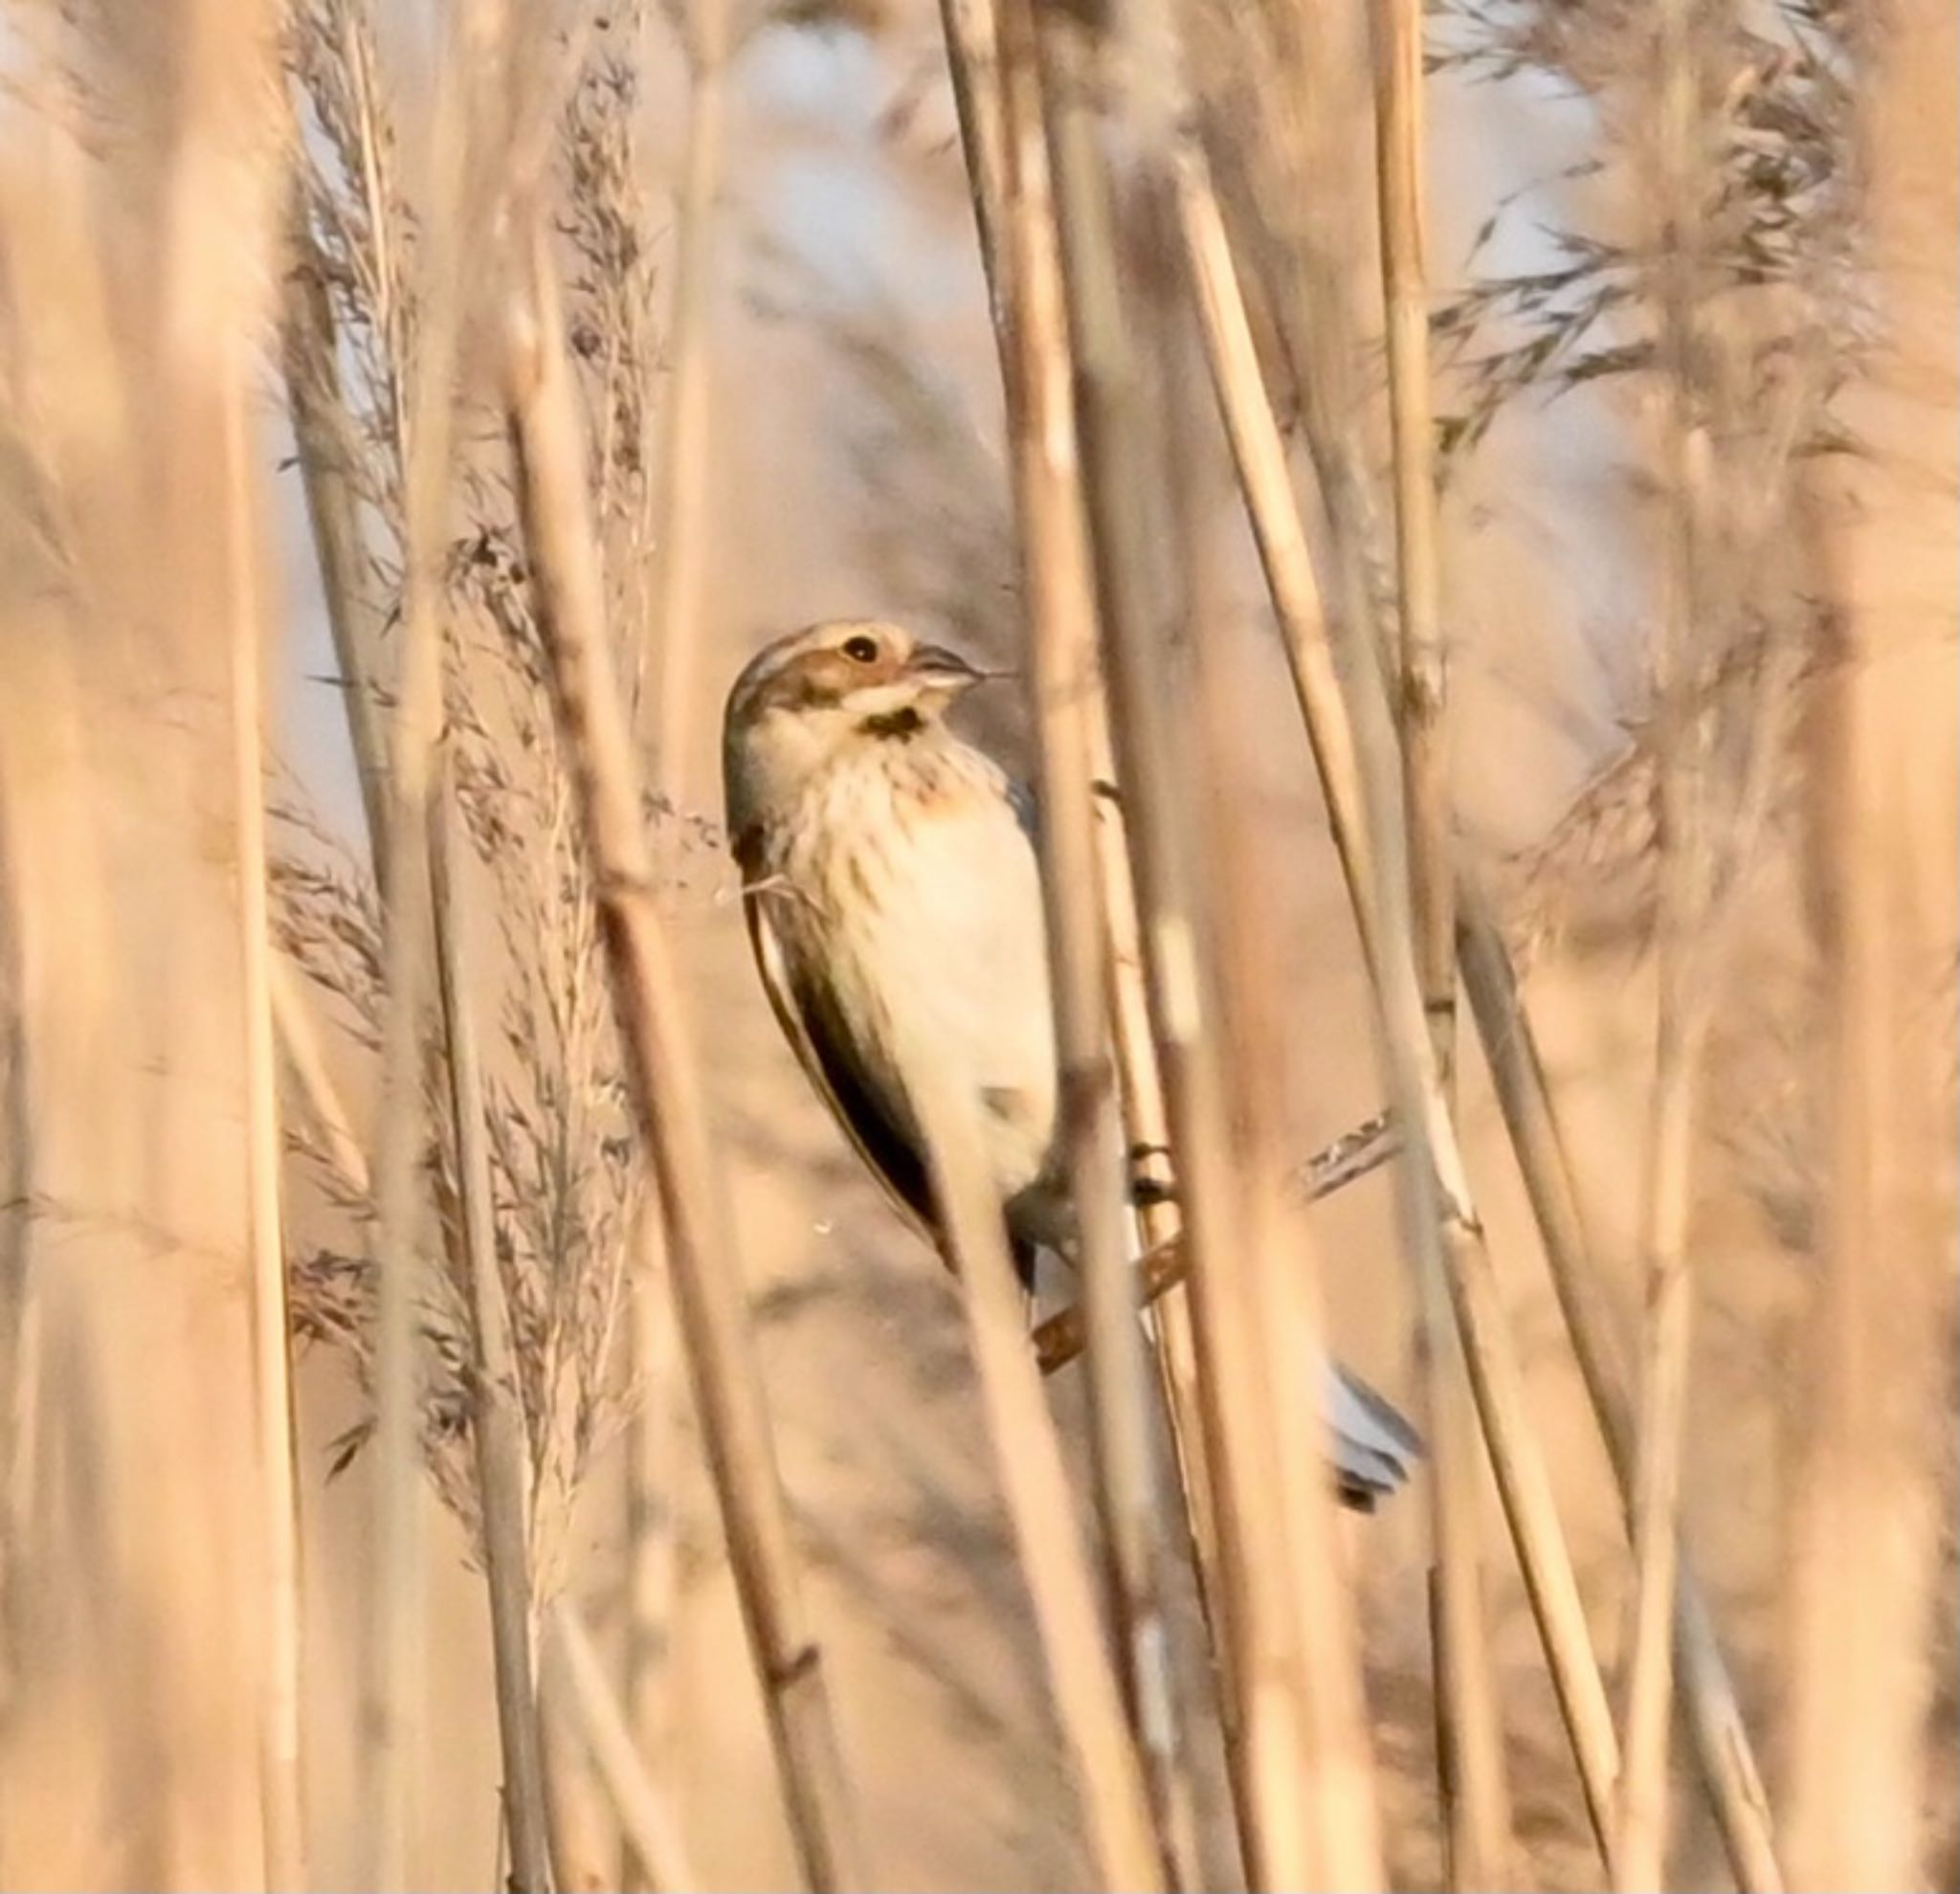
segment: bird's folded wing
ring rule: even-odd
[[[878,1082],[867,1073],[841,1020],[833,991],[821,977],[794,965],[768,913],[768,896],[751,895],[744,903],[751,946],[771,1008],[800,1064],[896,1207],[930,1239],[934,1238],[930,1185],[924,1160],[908,1133],[880,1101]]]

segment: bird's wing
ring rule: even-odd
[[[751,947],[772,1010],[801,1066],[893,1203],[929,1240],[934,1237],[930,1183],[924,1161],[907,1131],[880,1101],[877,1085],[867,1077],[838,1018],[834,996],[821,977],[793,964],[768,914],[768,894],[758,891],[747,896],[744,903]]]
[[[1006,794],[1019,825],[1031,844],[1038,844],[1039,831],[1039,810],[1036,794],[1031,787],[1013,778],[1007,778],[1005,784]]]
[[[1376,1500],[1398,1489],[1424,1450],[1419,1435],[1389,1401],[1353,1373],[1329,1359],[1325,1365],[1325,1411],[1331,1436],[1331,1457],[1341,1496],[1348,1505],[1370,1511]]]

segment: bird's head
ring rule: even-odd
[[[724,715],[724,752],[730,828],[736,830],[775,805],[855,745],[908,742],[939,725],[950,703],[988,675],[949,649],[917,640],[900,627],[877,621],[850,620],[822,623],[777,639],[752,657],[731,688]]]

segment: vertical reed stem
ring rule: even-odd
[[[1960,213],[1960,15],[1939,0],[1903,0],[1852,17],[1858,96],[1851,159],[1861,221],[1859,261],[1882,334],[1835,411],[1861,452],[1812,462],[1830,630],[1809,752],[1813,918],[1820,958],[1826,1098],[1820,1243],[1807,1358],[1811,1430],[1791,1561],[1795,1602],[1789,1679],[1793,1719],[1790,1850],[1793,1883],[1808,1889],[1924,1887],[1934,1878],[1925,1828],[1935,1664],[1932,1614],[1952,1611],[1941,1540],[1953,1529],[1941,1505],[1952,1438],[1954,1080],[1950,1002],[1960,876],[1960,799],[1954,778],[1956,680],[1951,497],[1960,484],[1952,368],[1957,287],[1949,235]],[[1938,1025],[1927,1014],[1934,982],[1942,993]]]
[[[422,1399],[417,1359],[417,1318],[427,1225],[419,1170],[424,1141],[423,1048],[433,924],[428,852],[435,752],[442,720],[443,622],[442,575],[461,323],[474,271],[462,226],[490,209],[472,188],[476,135],[503,66],[503,16],[492,0],[464,0],[447,25],[434,109],[428,222],[411,386],[400,431],[404,490],[406,569],[385,863],[382,1094],[376,1173],[377,1259],[375,1486],[370,1615],[362,1695],[364,1840],[361,1883],[386,1894],[408,1884],[422,1745],[425,1556],[422,1529]]]
[[[1452,1096],[1456,1050],[1456,965],[1448,733],[1447,643],[1442,625],[1425,259],[1423,68],[1421,0],[1375,0],[1376,167],[1388,339],[1400,616],[1401,751],[1416,969],[1440,1083]],[[1430,1451],[1432,1540],[1437,1564],[1434,1650],[1448,1870],[1454,1887],[1507,1885],[1515,1874],[1503,1726],[1482,1597],[1478,1526],[1481,1462],[1474,1410],[1440,1270],[1420,1270],[1419,1340]],[[1409,1214],[1435,1214],[1416,1192]]]
[[[651,635],[659,687],[654,696],[658,718],[657,778],[671,798],[679,796],[687,781],[694,716],[695,661],[712,496],[713,306],[729,51],[728,0],[689,0],[685,9],[689,113],[677,217],[675,280],[666,345],[670,367],[667,413],[657,470],[658,578]]]
[[[227,523],[232,703],[246,1103],[246,1149],[266,1615],[265,1679],[260,1707],[260,1767],[264,1806],[266,1881],[271,1889],[301,1888],[306,1879],[302,1786],[301,1553],[285,1266],[279,1178],[281,1157],[271,983],[263,781],[261,646],[263,611],[253,509],[247,496],[249,457],[242,375],[224,390],[223,449],[232,505]]]
[[[483,1556],[490,1604],[493,1660],[503,1772],[503,1808],[510,1853],[509,1894],[551,1894],[549,1843],[530,1636],[532,1597],[528,1570],[526,1460],[523,1423],[515,1406],[516,1364],[499,1265],[483,1079],[473,1015],[472,982],[474,956],[466,892],[457,884],[457,863],[464,845],[452,785],[437,791],[429,838],[440,991],[449,1054],[448,1068],[475,1355],[472,1427],[477,1462]]]
[[[1419,1269],[1439,1268],[1446,1278],[1500,1492],[1602,1851],[1611,1849],[1618,1762],[1617,1740],[1541,1446],[1530,1422],[1517,1359],[1425,1019],[1412,947],[1406,870],[1380,851],[1400,849],[1395,772],[1383,769],[1377,743],[1360,746],[1321,615],[1317,577],[1291,487],[1284,445],[1263,389],[1245,306],[1218,206],[1195,154],[1187,154],[1179,193],[1184,237],[1199,290],[1214,383],[1295,679],[1380,1010],[1380,1024],[1405,1133],[1428,1154],[1406,1173],[1419,1184],[1433,1176],[1440,1258],[1427,1257],[1421,1218],[1411,1218]],[[1357,709],[1369,713],[1370,733],[1385,721],[1385,707],[1367,692],[1372,658],[1363,652],[1353,661]]]
[[[860,1885],[863,1877],[821,1655],[805,1619],[798,1565],[737,1262],[730,1247],[689,1024],[657,901],[628,720],[606,641],[575,394],[570,385],[557,295],[536,237],[506,331],[507,397],[536,605],[590,838],[604,938],[635,1111],[658,1184],[677,1313],[753,1663],[761,1686],[801,1870],[815,1889]]]
[[[1148,471],[1165,463],[1149,433],[1143,362],[1122,301],[1107,185],[1079,93],[1051,99],[1050,150],[1056,180],[1094,552],[1145,923],[1153,1023],[1173,1130],[1187,1240],[1193,1250],[1205,1448],[1218,1500],[1220,1586],[1216,1605],[1237,1714],[1227,1725],[1248,1871],[1255,1885],[1372,1884],[1380,1873],[1365,1738],[1327,1716],[1343,1700],[1341,1666],[1353,1664],[1338,1609],[1310,1610],[1300,1590],[1299,1554],[1318,1545],[1297,1510],[1301,1480],[1284,1456],[1308,1449],[1312,1431],[1283,1438],[1260,1315],[1270,1284],[1248,1245],[1256,1231],[1272,1234],[1245,1190],[1233,1151],[1229,1092],[1205,972],[1211,936],[1200,916],[1186,793],[1174,768],[1152,498]],[[1163,196],[1164,128],[1158,128],[1133,200],[1143,255],[1162,251],[1171,231]],[[1315,1372],[1310,1359],[1287,1365],[1295,1389]]]
[[[1688,1240],[1702,1056],[1709,1001],[1704,943],[1706,848],[1703,758],[1707,739],[1696,647],[1715,643],[1722,632],[1703,578],[1705,438],[1698,438],[1693,301],[1699,285],[1699,192],[1702,187],[1701,78],[1693,0],[1662,0],[1659,10],[1660,218],[1658,248],[1662,362],[1667,377],[1663,485],[1666,496],[1664,608],[1655,680],[1661,749],[1655,802],[1659,859],[1656,1067],[1648,1127],[1646,1229],[1646,1325],[1632,1523],[1636,1576],[1615,1883],[1623,1894],[1665,1886],[1667,1771],[1673,1692],[1672,1638],[1693,1289]]]
[[[702,1885],[687,1857],[679,1828],[672,1811],[647,1774],[621,1710],[607,1689],[604,1669],[571,1601],[561,1599],[552,1606],[547,1620],[568,1700],[587,1749],[612,1801],[647,1885],[658,1894],[680,1894]]]
[[[1043,813],[1040,852],[1057,1014],[1061,1125],[1078,1220],[1087,1328],[1097,1503],[1127,1707],[1148,1770],[1151,1802],[1177,1879],[1195,1877],[1189,1783],[1184,1774],[1163,1593],[1165,1549],[1157,1521],[1159,1476],[1152,1452],[1142,1329],[1137,1320],[1129,1261],[1123,1138],[1103,978],[1109,946],[1102,906],[1092,764],[1103,717],[1093,595],[1073,424],[1066,323],[1046,149],[1035,15],[1020,0],[1005,0],[997,29],[1007,198],[1003,233],[1011,320],[1003,337],[1026,590]]]
[[[1599,1290],[1603,1273],[1592,1256],[1571,1175],[1551,1106],[1549,1089],[1502,936],[1474,888],[1459,880],[1458,895],[1459,967],[1501,1109],[1543,1243],[1560,1310],[1630,1521],[1635,1481],[1636,1422],[1617,1319]],[[1731,1868],[1744,1894],[1780,1894],[1784,1884],[1767,1794],[1731,1677],[1693,1572],[1683,1557],[1679,1562],[1674,1607],[1676,1655],[1697,1762],[1710,1798]]]
[[[1140,1756],[1131,1739],[1116,1672],[1109,1662],[1056,1431],[1023,1329],[1020,1297],[1006,1248],[997,1197],[989,1182],[974,1103],[949,1084],[930,1082],[937,1063],[929,1050],[904,1062],[924,1081],[912,1089],[929,1150],[934,1196],[950,1263],[958,1276],[1002,1487],[1013,1526],[1059,1724],[1075,1771],[1101,1885],[1112,1889],[1163,1889],[1167,1884]],[[894,1022],[920,1046],[927,1042],[935,1022],[923,1018]]]

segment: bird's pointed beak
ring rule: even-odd
[[[950,697],[958,695],[985,680],[989,674],[979,669],[959,654],[943,646],[924,644],[915,648],[905,667],[907,677],[921,685]]]

